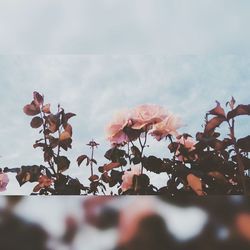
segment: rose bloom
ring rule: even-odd
[[[182,136],[177,142],[181,144],[190,152],[194,150],[195,150],[196,141],[191,137],[186,138],[186,139]],[[178,147],[176,154],[178,155],[178,160],[183,162],[187,159],[180,154],[179,149]]]
[[[112,144],[123,144],[124,142],[128,142],[129,140],[128,136],[124,133],[124,129],[129,123],[129,117],[130,111],[128,110],[125,110],[121,111],[115,115],[113,121],[107,126],[106,130],[107,138],[111,143]]]
[[[181,144],[185,146],[184,147],[190,151],[194,150],[195,148],[196,141],[191,137],[187,137],[187,139],[185,139],[182,135],[181,139],[177,140],[179,141],[177,142]]]
[[[122,177],[123,182],[121,186],[122,191],[125,192],[133,187],[133,178],[136,174],[138,177],[141,173],[141,167],[138,165],[131,167],[131,171],[125,171],[124,175]]]
[[[0,173],[0,192],[6,191],[6,188],[9,182],[9,179],[7,174],[5,173]]]
[[[141,105],[132,110],[131,119],[133,123],[132,128],[135,129],[143,129],[147,128],[148,131],[154,123],[155,124],[163,121],[168,115],[168,111],[163,107],[158,105],[148,104],[144,104],[146,105]]]
[[[163,139],[165,137],[169,135],[178,136],[178,134],[177,129],[181,128],[183,124],[182,123],[181,119],[173,114],[170,113],[163,121],[154,125],[151,133],[150,133],[155,139],[159,141]]]

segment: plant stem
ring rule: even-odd
[[[246,195],[247,195],[247,190],[246,186],[244,173],[245,169],[245,167],[242,161],[242,160],[239,148],[238,149],[237,142],[235,136],[235,121],[236,120],[232,119],[232,126],[228,120],[227,122],[229,126],[230,131],[230,135],[233,142],[234,148],[236,154],[238,165],[239,177],[240,177],[243,190],[243,194]]]
[[[94,174],[93,167],[93,162],[94,152],[94,148],[92,145],[91,149],[92,147],[91,160],[91,176],[95,175]]]
[[[141,147],[141,166],[142,166],[141,170],[141,174],[143,174],[144,167],[143,160],[143,156],[144,150],[146,146],[148,133],[147,129],[146,127],[145,135],[145,139],[143,144],[140,137],[139,136],[139,140]]]
[[[45,113],[41,111],[40,114],[40,115],[43,120],[43,130],[44,140],[46,148],[48,147],[47,139],[45,134],[46,128]],[[53,162],[49,161],[48,163],[53,172],[56,178],[57,174],[55,170]]]

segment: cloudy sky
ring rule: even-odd
[[[32,148],[33,143],[38,137],[37,132],[29,128],[30,119],[22,113],[23,106],[31,101],[33,90],[41,92],[54,107],[59,103],[68,111],[75,112],[78,116],[71,121],[74,128],[74,139],[73,150],[68,155],[73,163],[79,154],[90,152],[85,144],[93,138],[102,145],[97,154],[98,163],[103,163],[103,154],[110,146],[105,140],[104,129],[114,113],[120,109],[144,103],[154,103],[163,105],[181,116],[186,126],[183,130],[192,134],[201,129],[205,112],[213,108],[215,99],[225,103],[232,95],[241,103],[249,103],[250,60],[246,53],[250,38],[248,27],[250,17],[248,13],[250,1],[193,1],[167,1],[163,0],[123,1],[106,0],[76,1],[69,3],[65,1],[13,1],[0,1],[0,84],[1,124],[0,165],[11,167],[42,163],[42,153]],[[15,181],[11,181],[8,190],[5,194],[14,193],[29,193],[34,184],[28,184],[20,189]],[[76,176],[83,181],[88,174],[88,169],[79,169],[73,164],[69,174]],[[156,144],[152,142],[154,146],[151,150],[158,155],[164,155],[166,146],[162,143]],[[249,127],[243,118],[239,125],[238,134],[249,133]]]

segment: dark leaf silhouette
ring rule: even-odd
[[[209,114],[219,116],[226,117],[225,112],[225,110],[223,109],[218,101],[216,101],[217,105],[215,108],[209,111]]]
[[[227,119],[231,119],[236,117],[237,116],[246,115],[250,115],[250,104],[248,105],[239,105],[234,109],[232,111],[228,112]]]
[[[115,168],[117,168],[121,166],[122,165],[118,162],[112,163],[114,162],[110,163],[104,166],[104,170],[108,172],[109,171]]]
[[[237,144],[240,149],[246,152],[250,152],[250,136],[249,136],[242,138],[237,141]]]
[[[70,163],[69,159],[67,157],[63,156],[59,156],[55,158],[55,163],[56,163],[58,168],[58,172],[62,173],[63,172],[67,170],[68,168],[69,170]]]
[[[34,101],[30,104],[26,105],[23,109],[24,113],[29,116],[35,116],[39,114],[40,113],[40,109],[39,106],[37,106],[34,102]]]
[[[88,166],[90,163],[90,161],[87,155],[82,155],[80,156],[79,156],[77,160],[78,166],[80,166],[84,160],[88,160],[87,161],[86,165]]]
[[[43,119],[40,117],[34,117],[31,122],[31,124],[30,122],[31,127],[36,129],[42,126],[43,124]]]
[[[210,120],[208,122],[205,127],[205,133],[208,133],[212,131],[216,128],[220,126],[226,119],[227,118],[221,117],[215,117]]]

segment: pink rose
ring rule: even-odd
[[[184,136],[182,136],[181,139],[180,139],[176,142],[179,143],[185,147],[188,151],[189,152],[193,151],[194,150],[195,150],[196,141],[191,137],[184,138]],[[178,160],[183,162],[189,159],[187,159],[187,158],[182,155],[181,154],[179,150],[180,146],[179,146],[177,150],[176,155],[178,156]],[[197,157],[196,155],[195,158]]]
[[[6,191],[6,188],[9,182],[9,179],[7,174],[5,173],[0,173],[0,192]]]
[[[196,142],[192,137],[188,137],[185,139],[182,135],[181,139],[178,140],[178,143],[182,144],[187,150],[188,148],[188,151],[191,151],[195,149],[195,146]]]
[[[163,121],[154,125],[151,133],[150,133],[155,139],[159,141],[163,139],[165,137],[169,135],[177,136],[178,135],[177,128],[178,130],[181,126],[182,128],[182,123],[181,119],[173,114],[170,113]]]
[[[116,114],[113,120],[108,126],[106,130],[107,135],[107,139],[112,143],[110,144],[123,144],[124,142],[128,142],[129,140],[128,136],[124,133],[124,129],[129,123],[129,110],[124,110]]]
[[[146,105],[141,105],[132,110],[132,112],[131,119],[133,123],[132,128],[135,129],[145,129],[147,126],[148,130],[149,130],[152,125],[163,121],[168,115],[168,111],[165,108],[158,105],[148,104],[144,104]]]
[[[138,166],[133,166],[131,167],[131,171],[125,171],[124,175],[122,177],[123,182],[121,186],[122,191],[125,192],[133,187],[133,178],[136,174],[138,177],[141,173],[141,167],[137,165]]]

